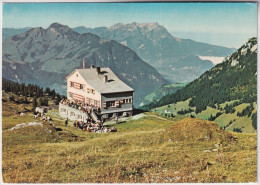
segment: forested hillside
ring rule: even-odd
[[[195,112],[198,113],[206,109],[208,106],[213,107],[218,106],[226,101],[239,100],[239,103],[252,103],[257,101],[257,38],[251,38],[241,47],[237,51],[225,58],[224,62],[215,66],[215,67],[205,73],[182,89],[173,94],[167,95],[160,99],[159,101],[143,106],[142,109],[149,110],[153,108],[161,106],[186,100],[190,98],[189,106],[196,107]]]
[[[17,82],[16,83],[10,80],[8,80],[4,78],[2,78],[2,91],[7,94],[3,95],[2,101],[10,101],[14,102],[18,104],[28,104],[32,103],[34,108],[38,106],[47,106],[49,102],[50,99],[54,104],[58,105],[62,97],[58,92],[57,94],[53,88],[52,91],[49,87],[43,88],[35,84],[29,84],[21,83],[21,84]]]
[[[144,105],[148,104],[152,102],[159,101],[159,99],[166,95],[171,94],[175,92],[180,89],[181,89],[187,85],[189,83],[173,83],[175,84],[170,84],[164,85],[157,89],[152,93],[146,96],[143,100],[141,104],[141,106]]]

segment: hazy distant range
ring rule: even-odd
[[[231,33],[220,33],[200,32],[195,32],[175,31],[170,31],[170,33],[176,37],[183,39],[190,39],[195,40],[199,42],[202,42],[215,45],[233,48],[238,48],[245,43],[248,39],[249,38],[253,36],[247,34],[243,34],[235,33],[237,34]]]

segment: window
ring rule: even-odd
[[[89,99],[89,105],[94,105],[94,100],[90,98]]]
[[[66,109],[65,108],[61,108],[61,112],[66,113]]]
[[[82,116],[79,114],[77,114],[76,119],[82,119]]]
[[[124,99],[124,103],[132,103],[132,99],[131,98],[129,99]]]
[[[87,89],[87,93],[90,93],[90,89],[88,87]]]
[[[108,107],[115,107],[115,101],[108,101],[107,103]]]
[[[92,93],[95,94],[95,90],[93,89],[92,88]]]
[[[70,112],[70,116],[74,116],[75,118],[75,112]]]
[[[74,87],[74,82],[70,82],[70,86],[73,87]]]
[[[69,97],[72,98],[73,98],[73,93],[69,92]]]
[[[83,84],[80,84],[80,90],[83,90]]]

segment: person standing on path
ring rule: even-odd
[[[116,114],[115,121],[117,125],[118,123],[118,114]]]
[[[68,123],[68,117],[65,122],[65,127],[67,127]]]

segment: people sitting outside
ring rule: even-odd
[[[62,99],[60,102],[61,104],[68,105],[70,107],[80,110],[84,112],[86,112],[90,114],[90,112],[94,110],[95,111],[96,111],[100,112],[100,108],[98,107],[92,106],[94,105],[89,105],[85,103],[81,102],[77,100],[72,100],[74,101],[66,99]]]
[[[84,126],[83,122],[81,120],[79,128],[83,130],[83,126]]]
[[[46,121],[50,123],[54,122],[53,121],[51,117],[50,116],[50,115],[47,116],[43,113],[38,112],[34,112],[33,118],[37,119],[38,118],[41,120]]]
[[[93,132],[99,131],[104,132],[117,131],[115,128],[111,129],[111,130],[103,125],[104,121],[102,118],[100,122],[96,122],[91,118],[87,118],[89,119],[85,121],[87,122],[79,121],[75,121],[73,122],[73,126],[78,129],[83,129],[81,130],[90,132],[95,131]],[[77,100],[62,99],[60,103],[79,110],[79,111],[88,113],[89,115],[91,112],[92,111],[96,111],[100,112],[100,108],[92,105],[86,104],[88,103],[81,102]],[[118,123],[118,119],[117,117],[117,121]]]

